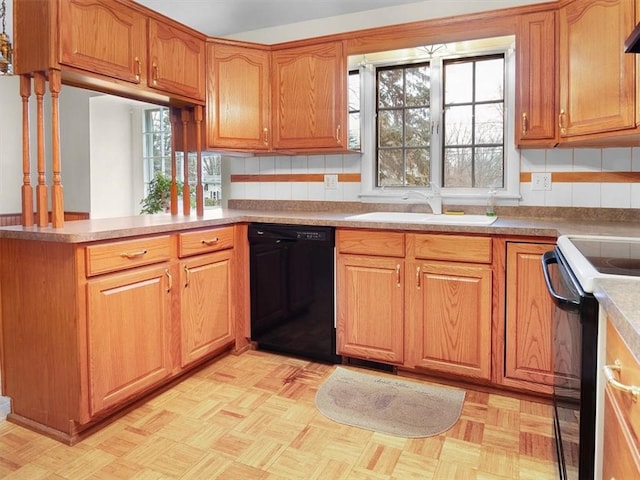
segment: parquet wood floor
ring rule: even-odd
[[[337,424],[325,418],[314,406],[314,397],[318,387],[334,367],[257,351],[248,351],[241,355],[224,357],[74,446],[69,447],[7,422],[0,422],[0,478],[29,480],[52,479],[118,479],[323,480],[475,480],[540,480],[556,478],[553,448],[551,406],[468,389],[460,421],[449,431],[434,437],[418,439],[404,439]]]

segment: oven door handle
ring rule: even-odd
[[[581,304],[580,299],[572,299],[559,295],[553,285],[549,271],[549,264],[558,264],[558,268],[563,269],[563,265],[559,263],[556,253],[553,251],[548,251],[543,254],[542,259],[542,267],[545,281],[548,290],[555,304],[561,309],[568,312],[579,312]]]

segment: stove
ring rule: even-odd
[[[583,289],[586,293],[592,293],[594,280],[599,277],[623,278],[640,277],[640,238],[630,237],[597,236],[587,235],[570,235],[558,237],[557,245]]]

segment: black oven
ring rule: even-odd
[[[559,476],[562,480],[593,480],[595,468],[596,382],[597,373],[598,317],[598,304],[593,294],[584,291],[559,248],[543,254],[542,260],[544,274],[548,289],[555,305],[552,316],[553,326],[553,345],[552,350],[553,366],[556,380],[553,391],[554,421],[554,430]]]

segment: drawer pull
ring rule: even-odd
[[[206,245],[208,246],[212,246],[216,244],[219,240],[219,239],[220,238],[216,237],[210,240],[202,240],[201,243]]]
[[[145,249],[140,251],[129,253],[125,252],[120,254],[121,258],[134,259],[143,256],[148,253],[147,249]]]
[[[400,264],[397,264],[396,269],[396,278],[397,286],[400,287],[401,285],[401,268]]]
[[[416,285],[419,290],[421,287],[421,268],[419,265],[416,269]]]
[[[604,373],[607,383],[616,389],[622,391],[631,395],[633,400],[633,401],[637,401],[640,394],[640,387],[632,385],[626,385],[617,380],[614,371],[619,373],[622,369],[622,365],[619,360],[615,360],[614,365],[606,365],[603,367]]]

